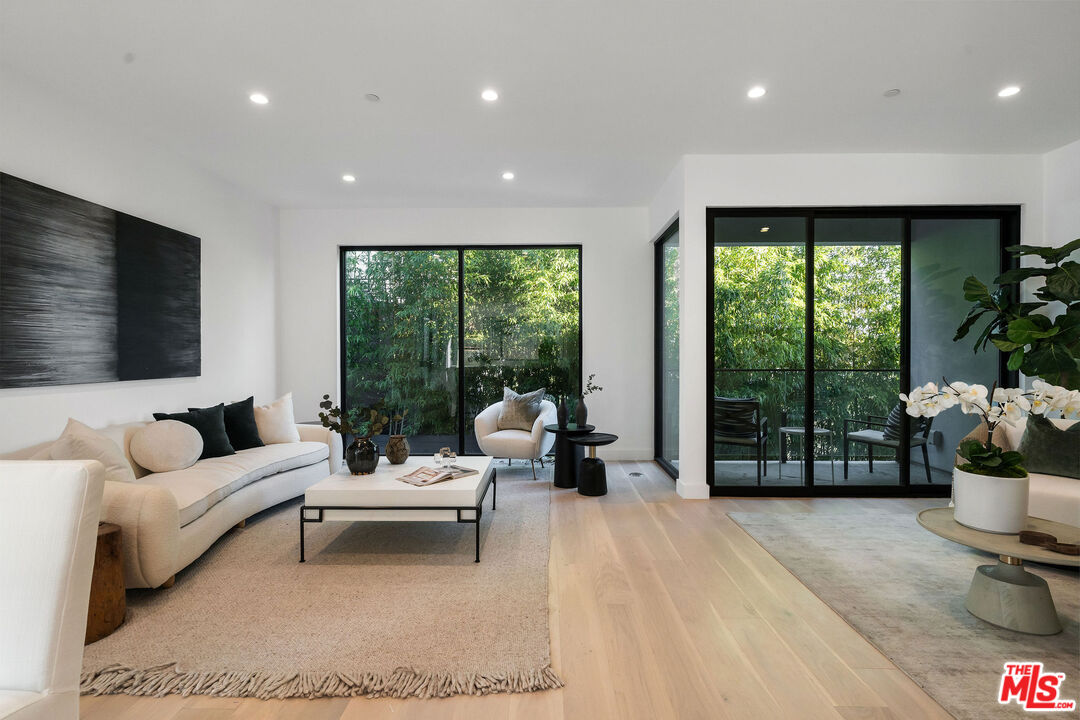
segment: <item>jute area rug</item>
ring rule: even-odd
[[[548,620],[549,470],[534,482],[527,467],[506,468],[505,462],[498,464],[498,508],[492,513],[490,491],[481,521],[481,563],[474,563],[474,526],[470,524],[405,522],[308,524],[306,563],[298,563],[299,499],[250,518],[246,528],[230,531],[200,559],[179,574],[173,589],[128,592],[128,619],[114,634],[84,648],[82,693],[148,695],[185,694],[265,698],[344,696],[443,697],[452,695],[534,691],[563,686],[550,664]]]
[[[963,603],[976,566],[995,563],[997,557],[971,550],[934,535],[919,526],[912,511],[836,515],[813,513],[732,513],[728,514],[794,575],[958,719],[1030,717],[1018,704],[998,705],[997,695],[1004,664],[1009,661],[1043,661],[1046,672],[1066,673],[1062,699],[1080,699],[1080,642],[1077,625],[1080,618],[1080,583],[1075,570],[1031,564],[1028,569],[1048,581],[1065,632],[1054,636],[1034,636],[1001,629],[968,614]]]

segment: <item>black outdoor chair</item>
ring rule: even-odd
[[[767,419],[762,416],[759,398],[731,398],[715,397],[713,412],[713,444],[728,444],[746,447],[755,446],[756,454],[757,484],[760,485],[763,473],[767,474],[767,464],[766,451],[768,439],[768,428]]]
[[[854,442],[866,444],[868,453],[868,471],[873,473],[873,447],[887,447],[898,453],[900,447],[902,418],[904,414],[904,407],[898,403],[887,416],[868,414],[865,420],[850,418],[844,420],[843,464],[844,478],[848,479],[849,451],[849,443]],[[910,448],[921,447],[923,456],[927,482],[932,483],[928,454],[929,434],[931,429],[933,418],[913,418],[909,418]],[[866,426],[849,432],[849,427]]]

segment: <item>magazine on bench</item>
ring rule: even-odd
[[[436,468],[428,466],[423,466],[397,479],[413,485],[422,487],[449,480],[478,474],[478,470],[455,465],[451,465],[441,468]]]

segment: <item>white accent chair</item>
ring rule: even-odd
[[[502,401],[492,404],[474,418],[474,431],[479,447],[484,454],[493,457],[504,457],[510,460],[516,459],[529,460],[533,467],[533,476],[536,480],[535,467],[535,460],[541,459],[549,453],[555,441],[555,436],[544,429],[545,424],[557,424],[557,409],[551,401],[543,400],[540,406],[540,412],[529,431],[514,429],[499,430],[498,419],[502,405]]]
[[[0,489],[4,493],[5,519],[0,525],[0,666],[0,717],[9,720],[65,720],[78,718],[80,677],[97,532],[104,485],[104,467],[96,461],[0,462]]]

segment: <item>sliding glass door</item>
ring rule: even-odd
[[[915,384],[941,380],[941,375],[987,384],[1006,379],[995,352],[976,355],[951,341],[968,308],[961,286],[969,274],[992,279],[1002,268],[1002,246],[1018,241],[1018,208],[752,209],[708,210],[708,281],[712,297],[708,307],[709,471],[714,494],[765,495],[782,488],[785,494],[911,494],[947,494],[954,448],[975,423],[964,415],[928,426],[903,414],[897,395]]]
[[[679,452],[679,285],[680,264],[678,221],[676,219],[655,243],[655,280],[654,291],[655,313],[655,377],[654,458],[672,477],[678,478]]]
[[[460,453],[479,453],[472,427],[473,417],[490,404],[501,399],[504,385],[523,393],[544,386],[550,396],[577,394],[580,387],[581,359],[580,246],[516,247],[447,247],[341,248],[342,325],[341,405],[350,409],[383,400],[393,411],[407,410],[405,429],[413,452],[428,453],[448,446]]]

